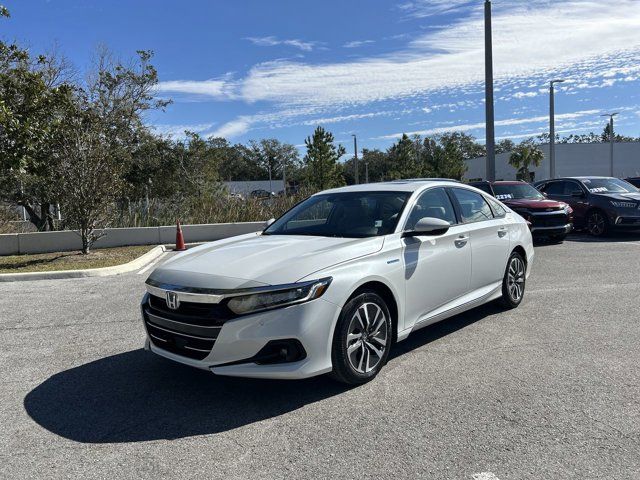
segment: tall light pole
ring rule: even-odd
[[[358,158],[357,139],[355,134],[352,134],[354,141],[354,159],[355,179],[355,185],[359,184]]]
[[[490,0],[485,0],[484,8],[485,22],[485,95],[486,117],[486,148],[487,152],[486,161],[486,179],[489,181],[495,181],[495,136],[494,113],[493,69],[492,52],[491,4]]]
[[[550,164],[550,179],[556,178],[555,148],[555,116],[554,83],[561,83],[565,82],[564,78],[550,81],[550,152],[549,156]]]
[[[288,196],[287,195],[287,190],[286,171],[286,159],[284,158],[283,157],[281,166],[282,170],[282,177],[284,189],[283,192],[284,197]]]
[[[610,149],[610,176],[613,177],[614,175],[614,120],[614,116],[618,115],[618,112],[613,112],[615,113],[605,114],[601,115],[601,116],[610,118],[609,125]]]

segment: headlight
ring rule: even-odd
[[[623,208],[636,208],[637,204],[635,202],[617,201],[610,201],[610,202],[614,207]]]
[[[272,290],[237,296],[230,299],[228,303],[228,308],[233,312],[239,315],[267,310],[306,302],[318,298],[324,293],[331,282],[332,278],[325,278],[319,280],[301,283],[298,285],[287,286],[280,288],[275,286]]]

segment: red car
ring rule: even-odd
[[[492,195],[528,221],[533,237],[545,237],[560,243],[573,228],[573,210],[569,205],[563,202],[548,199],[541,193],[528,183],[517,181],[505,181],[489,182],[472,182],[471,185]]]

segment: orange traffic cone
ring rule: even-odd
[[[186,250],[182,229],[179,220],[177,220],[176,242],[174,250],[177,251],[182,251]]]

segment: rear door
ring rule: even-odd
[[[482,288],[490,286],[502,281],[508,257],[510,253],[510,243],[509,226],[505,218],[504,210],[493,212],[484,196],[474,191],[460,187],[452,187],[450,191],[457,204],[463,224],[467,227],[471,248],[472,260],[470,290],[472,292]]]

